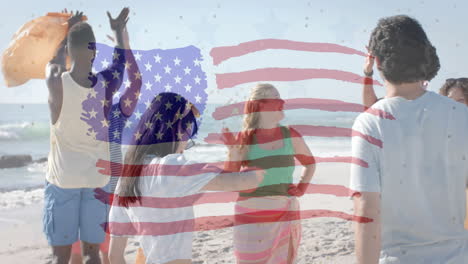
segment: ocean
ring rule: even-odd
[[[49,126],[50,122],[48,104],[0,104],[0,155],[23,154],[29,154],[35,159],[47,157],[49,150]],[[42,200],[46,163],[34,163],[26,167],[7,169],[0,169],[0,208],[14,208],[34,203]],[[237,131],[241,126],[241,117],[232,118],[224,122],[215,120],[210,116],[218,105],[207,105],[196,140],[196,146],[186,152],[187,158],[200,162],[210,162],[222,160],[226,155],[226,147],[219,145],[210,145],[203,142],[208,133],[219,132],[223,126],[228,127],[233,131]],[[287,110],[285,119],[282,121],[282,125],[302,124],[351,128],[357,113],[343,112],[331,112],[308,110]],[[342,137],[306,137],[305,140],[314,155],[322,157],[341,156],[350,156],[350,138]]]

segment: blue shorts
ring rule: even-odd
[[[93,188],[81,188],[67,189],[61,188],[53,184],[46,182],[44,200],[43,230],[51,246],[57,246],[70,245],[79,240],[89,243],[96,244],[103,243],[105,236],[105,232],[103,225],[107,220],[109,206],[94,197],[95,193]]]

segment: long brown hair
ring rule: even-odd
[[[161,158],[176,152],[179,146],[180,141],[188,140],[197,134],[198,128],[196,117],[198,112],[194,106],[183,97],[174,93],[161,93],[153,99],[152,105],[143,115],[137,127],[136,133],[140,133],[139,137],[128,149],[124,159],[124,165],[122,171],[122,176],[119,181],[119,187],[117,192],[119,205],[127,207],[132,203],[141,202],[141,192],[139,188],[140,179],[144,172],[145,158],[153,156]],[[167,107],[169,103],[172,107]],[[179,135],[183,135],[181,139]]]

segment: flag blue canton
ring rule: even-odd
[[[206,74],[201,67],[202,58],[200,50],[193,46],[174,49],[132,50],[140,72],[134,76],[128,76],[125,70],[129,66],[123,55],[122,51],[106,45],[96,43],[96,57],[93,63],[93,71],[97,76],[97,83],[83,103],[83,114],[87,116],[85,121],[89,126],[88,135],[94,137],[98,140],[127,144],[135,144],[134,135],[143,114],[151,107],[151,103],[154,97],[163,92],[171,92],[180,94],[194,105],[202,114],[205,109],[208,95],[206,91],[207,87]],[[135,100],[139,101],[131,116],[124,117],[118,106],[125,89],[131,86],[134,78],[141,78],[142,86],[139,93],[132,94],[129,99],[123,101],[123,105],[131,104]],[[120,87],[113,92],[112,100],[106,101],[105,93],[110,83],[117,80],[122,82]],[[104,115],[104,107],[110,107],[108,115]],[[115,126],[110,125],[118,119],[121,125]],[[106,71],[108,74],[99,74]]]

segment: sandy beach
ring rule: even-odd
[[[17,264],[50,263],[50,249],[42,232],[42,201],[19,208],[5,209],[0,212],[0,263],[13,263]],[[352,238],[352,223],[338,218],[326,217],[322,218],[315,218],[302,220],[302,239],[297,263],[303,264],[310,263],[338,263],[349,264],[354,263],[354,242]],[[232,239],[232,228],[200,232],[196,233],[193,248],[193,263],[234,263]],[[347,197],[336,197],[331,195],[313,194],[304,196],[300,199],[301,209],[324,209],[352,213],[352,201]],[[312,183],[319,184],[333,184],[347,186],[349,175],[349,165],[343,164],[319,164]],[[228,214],[232,211],[233,204],[221,205],[205,205],[195,210],[196,216]],[[126,252],[127,263],[134,263],[135,254],[139,243],[134,239],[129,242]]]

